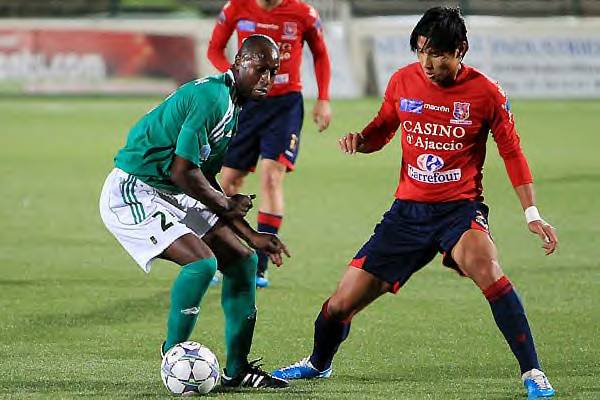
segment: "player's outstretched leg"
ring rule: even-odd
[[[464,233],[452,251],[452,257],[458,264],[463,272],[473,280],[482,291],[489,303],[497,326],[502,333],[519,364],[524,384],[530,398],[549,396],[554,395],[554,390],[541,370],[532,334],[524,308],[517,293],[509,279],[504,275],[497,259],[497,252],[494,244],[487,233],[473,229]]]
[[[194,327],[199,311],[199,305],[217,269],[217,261],[215,257],[210,257],[195,261],[183,266],[179,274],[175,280],[171,289],[170,297],[171,301],[167,326],[167,338],[162,348],[162,353],[179,343],[186,341],[190,336]]]
[[[332,362],[334,356],[342,342],[348,337],[351,325],[350,320],[339,320],[329,315],[328,306],[330,298],[324,304],[314,323],[314,343],[312,355],[305,358],[289,366],[274,371],[272,375],[284,379],[299,379],[330,378],[332,371]]]
[[[544,373],[540,370],[540,366],[535,347],[534,341],[524,309],[519,297],[507,277],[503,275],[500,279],[487,288],[483,292],[490,305],[493,315],[498,327],[502,333],[519,363],[523,382],[529,397],[537,397],[552,396],[555,392]]]
[[[332,361],[341,344],[349,335],[352,317],[378,297],[389,290],[391,286],[365,271],[357,268],[348,268],[334,295],[324,303],[314,323],[314,344],[312,354],[296,363],[286,367],[273,371],[272,375],[284,379],[298,379],[329,378],[332,373]]]
[[[256,309],[255,305],[257,256],[253,252],[250,256],[222,267],[223,277],[223,282],[221,302],[225,316],[225,330],[227,354],[226,368],[222,377],[222,383],[224,387],[283,388],[289,386],[285,380],[273,377],[268,373],[264,371],[254,362],[248,362],[247,358],[251,347],[256,318]]]

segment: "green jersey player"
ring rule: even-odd
[[[222,304],[225,316],[226,365],[222,380],[223,386],[236,387],[242,386],[278,388],[287,386],[287,381],[273,377],[248,360],[256,316],[255,297],[257,258],[253,250],[243,244],[242,240],[252,248],[266,252],[275,264],[282,265],[282,253],[289,254],[284,244],[274,235],[256,232],[243,218],[252,206],[252,197],[240,194],[230,197],[223,194],[215,178],[220,169],[230,138],[234,135],[239,109],[247,100],[265,97],[279,67],[279,48],[269,37],[254,34],[246,40],[236,55],[234,63],[226,73],[196,80],[183,85],[145,116],[131,129],[125,145],[115,156],[115,167],[106,180],[100,197],[100,211],[104,224],[145,272],[149,272],[153,259],[162,258],[180,265],[181,269],[172,286],[166,339],[161,348],[162,353],[189,338],[198,316],[200,302],[218,268],[223,273]]]

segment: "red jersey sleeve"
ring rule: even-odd
[[[398,84],[398,72],[391,77],[385,92],[383,101],[377,116],[363,129],[361,133],[364,139],[363,152],[368,153],[379,150],[392,140],[400,124],[396,108],[395,96]]]
[[[324,38],[322,24],[317,11],[311,6],[309,6],[309,17],[307,22],[308,27],[304,33],[304,39],[307,43],[313,56],[315,73],[318,89],[318,100],[329,100],[329,90],[331,75],[330,61],[326,45]]]
[[[231,64],[225,54],[225,49],[228,41],[235,29],[236,24],[235,15],[235,7],[230,0],[228,1],[223,8],[218,17],[211,36],[208,48],[207,55],[208,58],[211,62],[219,71],[224,72],[228,70]]]
[[[529,167],[520,145],[520,138],[516,130],[514,122],[514,118],[510,110],[510,103],[506,95],[499,85],[493,84],[493,92],[491,97],[491,108],[490,127],[500,155],[504,161],[508,176],[513,186],[517,186],[529,183],[533,181]]]

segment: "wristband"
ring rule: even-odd
[[[536,206],[529,206],[524,212],[526,220],[528,224],[534,221],[541,221],[542,219],[538,210]]]

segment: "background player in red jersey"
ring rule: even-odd
[[[526,160],[521,150],[508,100],[499,86],[477,70],[462,63],[468,44],[465,25],[458,9],[437,7],[427,11],[413,30],[410,40],[411,48],[417,53],[418,62],[399,69],[390,80],[378,116],[360,133],[350,133],[339,139],[340,148],[347,153],[370,153],[380,149],[391,140],[398,128],[402,126],[402,161],[400,179],[393,205],[376,227],[373,235],[357,253],[334,293],[324,304],[315,322],[314,347],[311,355],[297,363],[273,372],[274,376],[288,379],[329,377],[332,370],[332,360],[340,344],[348,335],[352,317],[385,292],[397,292],[412,275],[432,260],[439,251],[444,254],[443,263],[473,280],[488,300],[495,320],[519,363],[524,384],[530,396],[552,396],[554,390],[541,370],[527,318],[518,296],[499,265],[496,248],[490,236],[487,220],[488,208],[482,201],[482,170],[488,133],[490,129],[524,211],[529,230],[540,237],[546,254],[553,253],[558,242],[554,229],[541,218],[536,208],[531,174]]]
[[[284,212],[284,201],[283,182],[286,171],[293,170],[298,151],[304,113],[300,76],[303,42],[306,41],[313,55],[318,91],[318,97],[311,116],[321,132],[328,127],[331,116],[329,101],[330,64],[318,13],[313,7],[298,0],[231,0],[224,6],[213,31],[208,50],[208,57],[216,68],[224,72],[231,66],[224,53],[228,41],[235,29],[238,37],[238,45],[251,34],[258,33],[269,36],[279,44],[281,57],[280,69],[267,99],[262,102],[249,102],[240,113],[237,136],[232,139],[221,174],[221,184],[227,195],[232,195],[240,192],[247,174],[255,169],[260,156],[260,182],[261,192],[258,219],[258,230],[262,232],[277,233],[281,224]],[[268,284],[265,274],[268,262],[268,255],[259,252],[257,286],[265,288]]]

